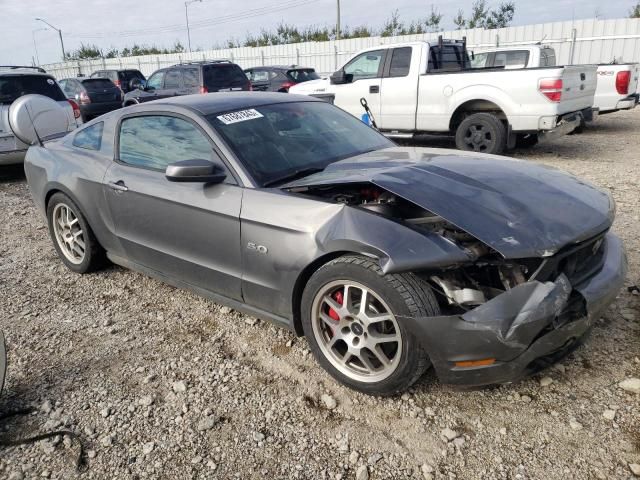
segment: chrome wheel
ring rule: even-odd
[[[338,280],[329,283],[322,287],[313,300],[311,321],[314,336],[323,353],[333,366],[343,374],[356,381],[369,383],[382,381],[388,377],[397,369],[402,353],[402,341],[400,328],[393,314],[387,305],[375,292],[361,284],[348,280]]]
[[[69,206],[63,203],[58,203],[53,210],[52,220],[55,239],[61,251],[68,261],[76,265],[81,264],[85,257],[85,243],[84,234],[77,216]]]

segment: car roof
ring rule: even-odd
[[[0,75],[33,75],[44,76],[53,78],[51,74],[47,73],[41,69],[34,68],[28,67],[8,67],[0,66]]]
[[[141,104],[136,108],[144,111],[144,105],[154,104],[158,105],[165,104],[187,107],[206,115],[250,108],[279,103],[306,102],[310,101],[321,102],[322,100],[309,96],[303,95],[285,94],[277,92],[219,92],[221,93],[198,94],[172,97]]]
[[[244,70],[254,70],[266,69],[289,70],[314,70],[313,67],[307,67],[299,65],[272,65],[268,66],[263,66],[251,67]]]

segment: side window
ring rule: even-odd
[[[188,68],[183,70],[183,80],[185,88],[194,88],[199,86],[199,79],[198,70],[193,68]]]
[[[104,124],[101,122],[80,130],[75,134],[72,145],[79,148],[98,151],[101,147],[103,128]]]
[[[487,62],[489,55],[488,53],[478,53],[474,54],[474,58],[471,59],[471,67],[474,68],[483,68],[487,66]]]
[[[381,63],[384,53],[383,49],[376,51],[372,51],[361,54],[350,61],[344,68],[345,73],[353,76],[353,81],[361,79],[374,78],[378,77]]]
[[[196,159],[217,160],[217,156],[214,152],[210,143],[201,131],[194,124],[179,118],[168,116],[153,115],[128,118],[123,120],[120,127],[119,142],[119,160],[133,166],[164,171],[169,164],[183,160]]]
[[[180,88],[181,84],[181,80],[182,74],[180,70],[176,69],[171,69],[173,70],[169,70],[165,77],[164,86],[165,89],[175,89]]]
[[[163,85],[163,82],[165,73],[164,71],[160,71],[155,73],[149,78],[147,82],[147,86],[156,89],[161,89]]]
[[[267,81],[269,80],[269,75],[268,71],[260,70],[256,71],[252,71],[252,81],[258,82]]]
[[[525,68],[527,64],[529,55],[528,51],[523,50],[521,51],[516,51],[496,52],[495,57],[494,65],[500,67],[498,66],[503,66],[507,69]]]
[[[403,77],[408,75],[410,70],[412,51],[412,47],[402,47],[393,49],[389,73],[389,77]]]
[[[539,66],[556,66],[555,51],[552,49],[543,49],[540,51],[541,57],[541,65]]]

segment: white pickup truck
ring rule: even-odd
[[[619,64],[601,64],[597,66],[597,86],[595,94],[593,107],[599,110],[600,114],[609,113],[623,109],[627,110],[635,108],[638,102],[638,95],[637,91],[639,74],[639,65],[635,63],[623,63]],[[522,46],[497,48],[475,53],[472,62],[473,68],[502,67],[509,69],[536,68],[555,65],[556,59],[555,51],[552,47],[543,45],[528,45]]]
[[[290,88],[290,93],[311,95],[325,98],[352,114],[360,118],[364,112],[359,99],[365,98],[379,130],[390,136],[407,138],[420,133],[454,133],[458,149],[498,153],[515,146],[517,138],[557,136],[570,133],[584,122],[594,119],[593,98],[596,86],[596,66],[557,66],[532,70],[471,69],[464,41],[440,40],[436,43],[416,42],[386,45],[367,49],[357,54],[329,78],[301,83]]]

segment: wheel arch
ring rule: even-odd
[[[464,119],[468,116],[477,113],[488,113],[496,115],[497,118],[508,124],[508,118],[504,108],[494,101],[483,99],[475,99],[471,100],[468,100],[458,105],[452,114],[449,127],[451,132],[455,132]]]
[[[340,250],[327,253],[315,259],[302,270],[298,276],[294,284],[291,301],[292,307],[293,330],[297,336],[304,336],[302,325],[301,307],[302,301],[302,295],[307,284],[312,275],[324,265],[337,258],[347,255],[364,255],[360,252],[356,252],[347,250]]]

